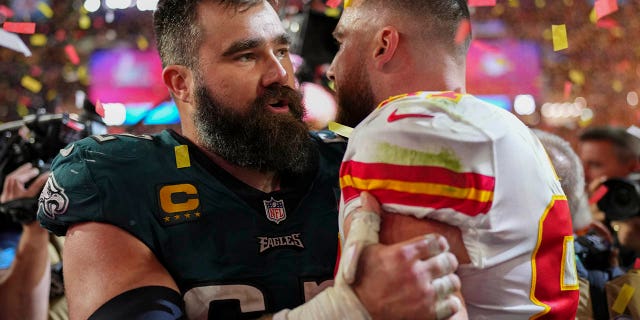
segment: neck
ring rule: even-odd
[[[201,148],[202,151],[216,164],[239,180],[252,187],[266,193],[274,192],[280,189],[280,178],[276,172],[265,172],[254,169],[242,167],[232,164],[216,154]]]
[[[183,129],[182,135],[191,141],[216,164],[239,180],[252,187],[266,193],[276,191],[280,189],[280,180],[276,172],[264,172],[254,169],[237,166],[225,160],[217,154],[207,150],[199,144],[196,138],[195,130],[191,127],[187,128],[183,126],[182,131]]]
[[[383,81],[376,82],[377,86],[374,85],[373,90],[377,95],[377,101],[379,102],[396,95],[421,91],[453,91],[461,93],[466,93],[465,84],[465,71],[466,67],[464,61],[457,61],[449,55],[442,54],[440,55],[430,55],[429,59],[422,58],[405,60],[413,62],[404,65],[395,72],[383,73],[380,77]]]

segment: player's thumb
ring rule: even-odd
[[[339,270],[346,284],[351,284],[355,281],[358,262],[361,254],[365,247],[372,244],[378,243],[379,239],[380,221],[380,206],[376,199],[369,193],[364,192],[360,194],[361,206],[352,213],[349,231],[345,243],[343,253],[340,264]],[[335,279],[338,282],[343,279]]]
[[[362,191],[360,195],[361,205],[361,210],[376,213],[379,217],[381,214],[381,210],[380,205],[376,198],[370,193],[366,191]]]

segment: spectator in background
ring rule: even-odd
[[[594,127],[586,129],[579,137],[578,152],[585,171],[585,177],[588,189],[591,194],[598,186],[608,178],[622,178],[639,169],[640,145],[640,140],[627,132],[625,128],[619,127],[603,126],[605,127]]]
[[[33,211],[21,213],[18,219],[22,224],[22,231],[13,262],[10,268],[2,271],[0,275],[0,320],[42,319],[59,320],[68,319],[61,280],[54,273],[53,278],[61,281],[52,283],[51,263],[57,263],[60,259],[60,243],[53,243],[59,239],[51,239],[48,231],[40,226],[35,220],[36,210],[34,205]],[[36,199],[47,179],[48,173],[41,173],[28,162],[6,176],[0,199],[0,203],[4,205],[23,199]],[[4,227],[1,232],[7,232]],[[25,185],[30,182],[29,187]]]
[[[613,243],[611,234],[602,223],[592,220],[591,211],[589,207],[585,187],[584,170],[578,156],[574,151],[569,143],[560,137],[548,132],[534,129],[534,133],[538,136],[555,168],[556,172],[560,179],[562,187],[565,192],[570,207],[574,232],[578,235],[584,235],[591,230],[608,243]],[[606,266],[603,270],[587,268],[580,257],[592,260],[593,256],[585,246],[583,240],[595,241],[594,234],[590,234],[586,237],[578,237],[575,246],[578,257],[577,264],[578,273],[581,278],[580,289],[580,301],[577,315],[577,319],[606,319],[608,314],[605,287],[606,282],[615,277],[622,275],[623,271],[618,266],[616,262],[616,252],[612,252],[605,262]]]

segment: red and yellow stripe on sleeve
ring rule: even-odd
[[[449,208],[470,216],[474,216],[488,212],[492,205],[495,183],[495,177],[469,172],[457,172],[440,166],[414,166],[383,163],[367,163],[355,161],[347,161],[342,164],[340,171],[340,184],[345,202],[349,201],[358,196],[361,191],[370,191],[381,203],[432,208],[436,209]]]

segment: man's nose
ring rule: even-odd
[[[262,81],[262,85],[266,87],[276,83],[283,85],[286,85],[288,81],[288,73],[283,65],[281,60],[277,57],[275,55],[271,55],[270,59],[269,57],[267,68],[263,76]]]

